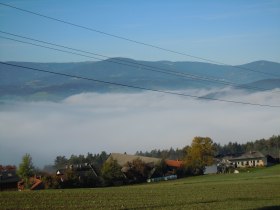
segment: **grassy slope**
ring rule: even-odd
[[[209,175],[196,177],[192,177],[178,180],[149,184],[119,187],[92,189],[54,190],[19,192],[4,192],[0,193],[0,209],[265,209],[262,207],[275,207],[269,209],[280,209],[280,165],[268,168],[253,170],[249,173],[218,175]]]

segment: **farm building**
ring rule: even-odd
[[[236,157],[226,157],[222,158],[225,159],[229,161],[236,167],[252,167],[267,166],[267,157],[262,154],[261,152],[257,151],[250,151]]]
[[[177,160],[165,160],[166,165],[172,169],[177,169],[182,167],[183,165],[183,161]]]
[[[173,174],[174,175],[176,174],[180,176],[178,177],[182,176],[182,172],[183,173],[181,169],[183,168],[183,161],[177,160],[165,160],[165,163],[167,166],[168,173],[166,174],[171,175]]]
[[[107,160],[107,161],[112,158],[113,159],[117,161],[119,165],[123,167],[122,170],[123,172],[127,171],[127,167],[125,165],[129,162],[131,162],[136,159],[139,159],[149,166],[151,169],[151,177],[153,173],[154,172],[152,172],[157,164],[158,164],[163,160],[159,158],[140,156],[136,155],[132,155],[117,153],[111,153]],[[169,175],[176,174],[177,169],[180,169],[183,165],[183,161],[175,160],[166,160],[164,161],[167,167],[167,171],[166,175]]]
[[[217,165],[218,164],[212,164],[214,165],[206,166],[205,169],[204,174],[216,174],[218,172]]]
[[[59,180],[60,183],[63,183],[68,181],[69,180],[69,176],[76,176],[80,182],[82,182],[90,176],[91,177],[98,177],[98,175],[95,166],[92,165],[87,163],[83,163],[85,164],[68,165],[64,166],[66,167],[62,169],[58,169],[56,172],[56,175]]]

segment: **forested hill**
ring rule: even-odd
[[[251,83],[258,87],[269,89],[280,88],[280,63],[265,61],[258,61],[238,66],[229,66],[198,62],[181,62],[159,61],[155,62],[149,61],[140,61],[124,58],[115,58],[102,61],[94,62],[64,63],[41,63],[19,62],[6,62],[10,64],[34,68],[44,70],[90,78],[111,82],[137,86],[147,88],[155,88],[169,90],[206,88],[207,89],[215,87],[224,87],[216,82],[203,81],[176,75],[159,73],[159,71],[173,72],[177,72],[189,75],[196,75],[200,78],[215,78],[223,82],[231,82],[243,85]],[[34,71],[13,66],[0,65],[0,96],[23,96],[36,97],[41,96],[46,98],[57,97],[65,97],[83,92],[124,92],[131,91],[131,89],[79,79]],[[263,74],[256,72],[265,72]]]

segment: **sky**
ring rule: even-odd
[[[129,0],[117,1],[94,1],[50,0],[46,1],[30,0],[21,1],[17,0],[1,0],[0,2],[87,27],[104,32],[172,50],[233,65],[242,64],[258,60],[266,60],[280,62],[280,0],[264,0],[245,1],[241,0],[231,1],[201,1],[167,1],[163,0],[147,1],[133,1]],[[2,31],[16,34],[80,49],[98,53],[111,57],[127,57],[139,60],[164,60],[177,61],[196,60],[187,56],[178,55],[118,39],[112,37],[53,21],[0,5],[0,27]],[[52,51],[0,38],[0,60],[5,61],[59,62],[74,62],[90,60],[86,58]],[[8,36],[0,33],[1,36]]]
[[[280,117],[278,108],[262,107],[196,100],[156,93],[144,92],[140,93],[109,93],[105,94],[85,93],[71,96],[59,102],[43,101],[0,101],[0,164],[18,164],[25,153],[30,153],[36,166],[52,163],[57,155],[63,155],[97,153],[102,151],[111,152],[125,152],[133,154],[140,150],[179,148],[189,145],[195,136],[209,136],[216,142],[225,144],[230,141],[245,142],[280,134]],[[260,60],[280,62],[280,0],[224,1],[211,0],[179,1],[153,0],[92,1],[52,0],[45,1],[31,0],[0,0],[0,2],[107,33],[183,53],[232,65],[237,65]],[[136,60],[201,61],[192,57],[180,55],[141,45],[50,20],[0,5],[0,31],[11,33],[82,50],[100,54],[110,57],[128,57]],[[0,61],[53,62],[69,62],[92,61],[88,58],[57,52],[5,39],[14,37],[0,33]],[[227,89],[228,94],[224,95],[224,99],[276,105],[280,104],[279,97],[272,92],[245,93]],[[218,90],[186,90],[186,94],[197,95],[207,94]]]

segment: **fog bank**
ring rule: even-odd
[[[60,102],[50,102],[46,101],[30,102],[6,101],[0,105],[0,164],[18,164],[25,153],[30,153],[35,164],[39,167],[52,162],[57,155],[64,155],[94,153],[98,153],[104,150],[108,152],[121,152],[134,153],[138,150],[165,149],[182,147],[190,143],[194,136],[209,136],[215,141],[223,144],[232,141],[245,142],[280,134],[280,109],[254,106],[233,104],[213,101],[195,100],[191,98],[148,92],[140,93],[119,93],[111,94],[85,93],[71,96]],[[262,92],[250,94],[239,91],[225,90],[229,94],[225,94],[223,98],[250,102],[276,105],[280,104],[280,96],[272,92]],[[186,94],[201,95],[216,91],[187,90]]]

